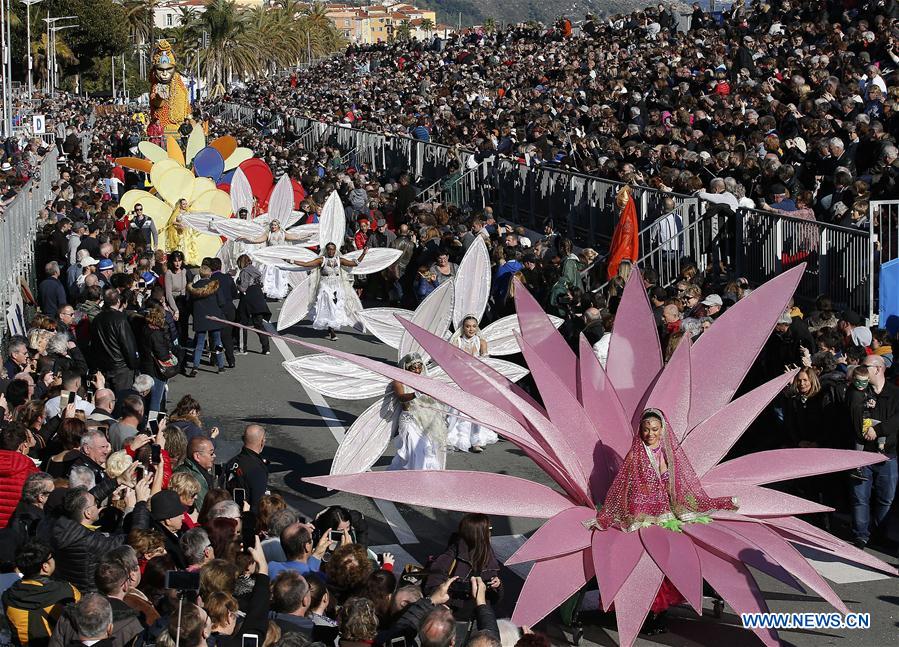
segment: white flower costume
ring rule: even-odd
[[[416,392],[404,386],[405,393],[414,392],[416,396],[410,401],[400,402],[394,393],[392,398],[398,411],[394,428],[396,453],[388,469],[393,470],[440,470],[445,469],[447,441],[446,407],[429,396]],[[422,375],[428,373],[422,357],[417,353],[409,353],[398,364],[407,371],[414,363],[421,363],[423,367]],[[388,388],[393,389],[392,383]]]
[[[448,432],[447,437],[448,445],[459,451],[467,452],[473,447],[481,447],[498,442],[498,436],[495,432],[472,421],[451,407],[447,421]],[[451,338],[449,342],[474,357],[488,357],[489,353],[481,354],[482,340],[489,344],[478,333],[468,339],[460,327]]]
[[[349,429],[332,462],[331,474],[350,474],[364,472],[375,464],[390,444],[401,409],[394,406],[390,381],[374,372],[362,369],[351,362],[323,354],[302,356],[283,363],[289,373],[306,387],[326,397],[347,400],[378,399],[361,414]],[[429,356],[401,324],[399,318],[405,319],[435,335],[446,339],[454,321],[458,329],[467,313],[482,316],[489,296],[491,276],[489,255],[482,238],[471,246],[460,264],[456,278],[445,282],[428,295],[414,312],[395,308],[363,309],[359,314],[368,332],[397,351],[398,360],[415,351],[422,357],[429,378],[452,382],[443,369],[431,362]],[[488,326],[480,333],[489,343],[492,356],[519,353],[515,336],[519,329],[517,317],[513,314]],[[492,357],[481,357],[481,361],[504,377],[514,382],[527,375],[527,370],[517,364]],[[286,319],[283,309],[278,324],[279,330],[294,323],[299,319]],[[563,322],[559,319],[552,319],[557,327]],[[292,292],[287,301],[295,298]]]
[[[345,235],[345,220],[344,209],[338,193],[334,191],[327,200],[320,216],[318,241],[323,254],[328,244],[334,244],[339,251],[332,259],[299,246],[273,246],[252,255],[255,262],[275,266],[290,273],[287,281],[294,287],[282,308],[278,323],[278,330],[283,330],[305,319],[313,319],[313,328],[322,329],[349,326],[363,327],[360,316],[362,306],[352,284],[352,276],[379,272],[393,264],[403,253],[399,250],[384,248],[375,248],[367,250],[357,250],[341,256],[339,250]],[[321,265],[313,268],[304,268],[285,262],[284,258],[307,262],[321,258]],[[348,267],[341,265],[340,258],[358,262],[355,266]],[[364,252],[366,257],[359,260]]]
[[[304,214],[292,210],[294,197],[292,183],[286,173],[275,186],[269,199],[268,212],[249,220],[238,218],[226,218],[209,213],[183,214],[181,218],[184,224],[198,231],[226,237],[226,241],[216,255],[223,263],[223,269],[229,271],[237,268],[237,260],[242,253],[251,254],[261,267],[263,275],[263,291],[271,298],[282,298],[287,295],[289,286],[287,273],[299,269],[283,262],[284,258],[305,259],[306,246],[312,247],[318,245],[319,224],[295,225]],[[252,214],[254,206],[252,190],[243,172],[238,167],[232,179],[231,190],[232,211],[236,215],[242,207]],[[280,227],[276,232],[270,232],[270,224],[277,221]]]

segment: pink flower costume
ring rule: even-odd
[[[735,500],[727,497],[713,498],[706,493],[679,444],[668,431],[669,423],[663,412],[656,409],[647,409],[641,417],[641,425],[647,418],[655,418],[662,423],[659,443],[653,448],[645,444],[638,429],[631,446],[596,518],[584,524],[602,529],[614,527],[625,532],[632,532],[651,525],[658,525],[675,532],[682,532],[681,526],[686,523],[710,523],[710,513],[725,510],[736,511],[737,507]],[[685,600],[666,577],[650,611],[658,613]]]

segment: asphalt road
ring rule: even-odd
[[[372,550],[394,552],[400,566],[408,562],[423,563],[429,555],[441,552],[461,515],[452,512],[394,504],[331,491],[303,483],[301,478],[327,474],[340,438],[371,401],[325,401],[321,396],[309,393],[282,368],[281,361],[310,352],[298,345],[272,344],[272,355],[262,356],[257,336],[250,335],[250,354],[237,357],[238,367],[218,376],[210,366],[204,366],[196,379],[177,378],[170,383],[169,408],[185,393],[191,393],[203,404],[206,427],[218,425],[223,433],[217,449],[221,461],[239,451],[242,428],[250,422],[263,425],[267,431],[267,445],[264,454],[271,464],[270,488],[281,492],[300,513],[311,517],[323,507],[338,504],[360,510],[368,518]],[[828,645],[876,647],[899,644],[899,581],[844,564],[822,561],[815,564],[852,611],[871,613],[871,629],[863,630],[780,631],[783,644],[813,647]],[[722,645],[738,647],[760,644],[756,636],[740,627],[740,620],[728,607],[720,620],[712,615],[712,601],[708,599],[701,619],[689,608],[672,609],[668,633],[635,643],[639,645]],[[509,474],[549,484],[541,471],[509,443],[501,441],[480,454],[454,453],[448,457],[448,467]],[[287,333],[321,345],[335,344],[341,350],[393,362],[397,352],[368,335],[343,331],[336,342],[330,342],[304,322]],[[757,572],[756,576],[773,612],[828,612],[833,610],[813,593],[803,594]],[[510,555],[538,525],[539,521],[511,517],[492,519],[494,548],[500,560]],[[581,645],[616,645],[614,615],[596,612],[595,592],[587,600],[583,614],[584,634]],[[497,611],[508,618],[528,568],[524,564],[504,572],[507,595]],[[554,615],[538,627],[563,645],[570,637]],[[392,447],[375,468],[384,468],[390,462]],[[878,555],[895,566],[896,556]]]

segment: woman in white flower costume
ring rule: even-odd
[[[445,468],[447,439],[446,414],[446,407],[429,396],[417,392],[398,381],[392,381],[390,387],[397,407],[401,408],[395,428],[395,439],[396,453],[388,470],[441,470]],[[420,354],[413,352],[404,356],[398,364],[403,369],[419,375],[426,374],[425,362]]]
[[[280,220],[275,219],[270,221],[268,230],[257,237],[252,238],[243,236],[236,238],[237,242],[256,244],[264,243],[267,247],[284,246],[288,241],[295,242],[304,241],[309,237],[305,232],[297,233],[285,231],[281,226]],[[288,282],[285,272],[273,265],[265,265],[263,272],[263,292],[270,298],[280,299],[286,296],[288,292]]]
[[[448,445],[459,451],[470,451],[476,453],[482,452],[485,445],[498,442],[498,435],[494,432],[473,422],[466,417],[460,417],[456,411],[451,409],[447,424],[449,429],[447,437]],[[473,314],[466,314],[463,319],[460,328],[451,336],[450,343],[456,346],[472,356],[482,358],[489,356],[487,339],[481,335],[477,316]]]
[[[314,329],[328,331],[328,340],[337,340],[335,332],[336,328],[356,326],[359,320],[358,314],[363,308],[350,280],[341,267],[356,267],[361,264],[368,250],[364,249],[359,257],[354,259],[337,256],[337,246],[331,241],[325,247],[325,254],[313,260],[307,261],[284,258],[285,261],[304,268],[318,269],[318,283],[312,317]]]

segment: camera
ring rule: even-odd
[[[165,581],[165,588],[181,591],[199,591],[200,585],[200,572],[193,572],[172,570],[166,572]]]
[[[460,579],[453,582],[448,589],[448,594],[452,599],[461,600],[466,600],[471,598],[471,585],[469,581]]]

